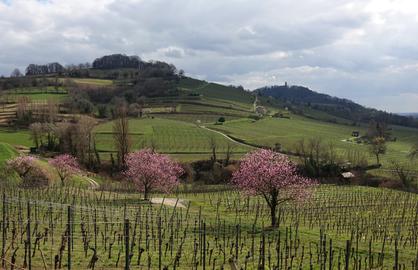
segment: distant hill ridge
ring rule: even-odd
[[[309,107],[313,109],[325,112],[334,116],[350,120],[355,124],[361,122],[366,123],[373,119],[375,120],[387,122],[387,123],[412,127],[418,127],[418,120],[410,116],[404,116],[370,108],[365,107],[350,100],[335,97],[325,94],[316,92],[306,87],[300,86],[290,86],[286,84],[281,86],[268,86],[257,89],[255,91],[259,96],[272,97],[288,104],[290,108],[299,109],[302,107]]]
[[[77,65],[74,71],[71,67],[64,68],[60,63],[53,63],[45,65],[38,65],[30,64],[26,70],[26,75],[34,75],[57,74],[70,77],[87,78],[123,79],[127,82],[124,90],[129,98],[142,95],[150,97],[179,95],[177,86],[179,80],[184,76],[184,70],[178,70],[174,65],[158,61],[143,61],[137,56],[128,56],[124,54],[112,54],[96,58],[91,65],[88,63]],[[329,121],[337,121],[337,118],[346,119],[343,121],[355,125],[359,123],[367,123],[372,120],[383,121],[392,124],[418,128],[418,117],[411,115],[400,115],[365,107],[350,100],[335,97],[313,91],[307,87],[299,86],[290,86],[286,84],[284,85],[267,86],[254,90],[259,96],[268,97],[263,102],[276,107],[286,107],[295,113],[302,114],[308,117],[315,118],[322,117],[314,114],[320,112]],[[236,89],[226,86],[225,91],[218,98],[229,100],[236,98]],[[10,89],[14,85],[12,81],[1,81],[0,89]],[[246,92],[241,88],[239,95]],[[131,69],[125,72],[121,69]]]
[[[93,62],[92,67],[98,69],[109,69],[130,68],[140,68],[143,63],[139,57],[137,56],[129,56],[121,54],[111,54],[113,55],[108,55],[98,58],[96,58]]]
[[[60,73],[64,71],[65,70],[63,66],[60,64],[56,62],[52,63],[51,63],[43,65],[30,64],[26,69],[25,72],[26,75],[40,75],[45,74]]]

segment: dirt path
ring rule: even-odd
[[[248,147],[255,148],[254,146],[247,144],[244,143],[236,140],[230,137],[226,134],[219,131],[208,128],[205,126],[199,126],[199,127],[207,130],[221,135],[230,141],[243,146]]]
[[[90,185],[90,189],[96,189],[100,187],[100,185],[93,179],[87,176],[82,177],[88,181]]]
[[[186,207],[187,202],[186,201],[182,199],[172,198],[151,198],[151,203],[156,204],[164,204],[164,205],[173,207],[175,206],[180,208],[186,208]],[[177,206],[176,206],[176,202],[177,202]]]

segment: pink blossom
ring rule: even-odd
[[[173,190],[179,183],[178,177],[184,172],[180,165],[170,159],[168,156],[156,153],[150,149],[145,149],[128,154],[125,159],[127,169],[123,174],[134,183],[138,191],[144,192],[144,198],[147,199],[148,193],[152,191],[159,191],[167,193]]]
[[[233,174],[232,183],[245,192],[250,195],[262,195],[266,200],[271,209],[272,219],[272,225],[276,226],[275,214],[276,208],[278,204],[289,200],[303,200],[308,198],[311,194],[315,181],[298,175],[296,166],[289,160],[287,156],[275,152],[270,150],[261,149],[247,154],[241,161],[239,170]]]
[[[26,176],[29,172],[35,165],[35,158],[31,156],[26,156],[22,155],[7,161],[7,165],[18,173],[20,177],[22,177]]]
[[[51,160],[50,159],[49,164],[55,168],[60,178],[62,183],[64,183],[66,179],[72,175],[77,173],[80,172],[79,164],[78,163],[75,157],[72,156],[68,154],[63,154],[55,157]]]

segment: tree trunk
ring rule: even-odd
[[[277,227],[277,220],[276,216],[278,201],[278,192],[275,190],[270,193],[270,203],[269,203],[271,215],[271,226],[273,227]]]
[[[272,204],[270,207],[271,213],[271,225],[272,227],[276,227],[277,226],[277,222],[276,213],[277,204],[275,205]]]
[[[149,191],[147,187],[145,187],[144,190],[144,200],[148,200],[148,195]]]
[[[381,165],[380,164],[379,154],[376,154],[377,165]]]

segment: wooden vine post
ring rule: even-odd
[[[129,270],[130,266],[129,265],[130,256],[129,249],[129,219],[125,219],[124,226],[124,230],[125,248],[125,270]]]
[[[27,238],[28,262],[28,269],[30,270],[32,269],[31,260],[31,223],[31,208],[30,201],[28,201],[27,204]]]
[[[71,270],[71,250],[72,242],[71,236],[72,232],[71,219],[71,213],[72,209],[70,205],[68,206],[67,217],[67,251],[68,255],[67,260],[67,269],[70,270]]]
[[[158,218],[158,249],[159,255],[158,264],[159,270],[161,270],[162,266],[162,234],[161,213]]]
[[[5,266],[5,256],[6,238],[6,225],[5,227],[6,221],[6,196],[4,192],[3,193],[3,197],[2,216],[2,251],[1,255],[2,261],[2,267],[4,270]]]

